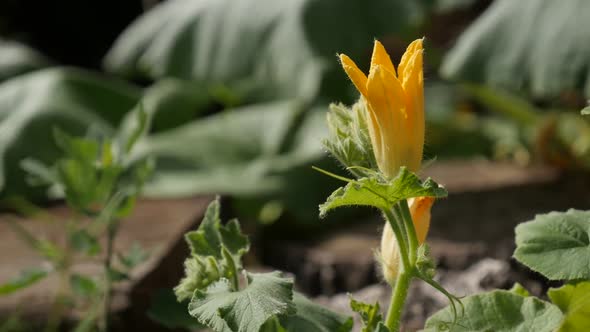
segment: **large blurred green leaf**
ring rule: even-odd
[[[465,31],[444,61],[441,71],[445,77],[502,86],[516,90],[525,88],[533,97],[553,97],[564,91],[575,90],[590,98],[590,41],[590,2],[586,0],[567,0],[563,1],[545,0],[496,0],[474,24]]]
[[[321,139],[325,133],[323,114],[316,112],[305,112],[304,108],[296,102],[284,101],[272,103],[257,104],[230,110],[151,136],[138,143],[136,158],[152,155],[157,159],[157,167],[154,178],[146,187],[146,194],[160,196],[180,196],[215,192],[241,195],[264,194],[278,191],[286,185],[284,175],[295,167],[317,160],[323,155]]]
[[[169,76],[191,79],[210,85],[225,85],[259,100],[296,97],[313,98],[319,92],[331,99],[338,99],[350,85],[341,71],[335,56],[337,52],[346,53],[354,58],[369,54],[373,38],[402,31],[416,15],[417,5],[399,0],[348,1],[334,0],[170,0],[159,5],[136,21],[123,33],[105,58],[105,67],[110,71],[129,76],[144,75],[154,79]]]
[[[49,64],[49,61],[43,56],[27,46],[14,41],[0,39],[0,82],[14,76],[45,67]]]
[[[52,164],[61,153],[54,142],[53,128],[58,127],[64,131],[76,135],[83,135],[91,125],[98,132],[110,134],[126,113],[139,100],[140,90],[123,82],[84,71],[67,68],[55,68],[37,71],[8,80],[0,84],[0,149],[0,190],[4,195],[21,194],[29,196],[41,195],[45,193],[33,189],[27,185],[25,172],[20,168],[20,162],[26,158],[32,158],[48,165]]]

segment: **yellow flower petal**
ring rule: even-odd
[[[414,54],[419,51],[422,52],[423,50],[423,38],[414,41],[408,46],[400,61],[398,68],[398,76],[402,82],[405,76],[407,68],[412,67],[409,63]]]
[[[423,64],[423,39],[418,39],[409,45],[398,67],[397,75],[393,64],[384,47],[379,41],[375,41],[371,61],[371,66],[368,77],[362,72],[350,58],[345,55],[340,55],[341,63],[344,69],[365,100],[367,110],[369,133],[376,161],[380,170],[386,177],[391,178],[397,174],[400,167],[405,166],[414,173],[420,169],[423,151],[425,126],[424,121]]]
[[[417,238],[419,243],[423,243],[425,240],[429,229],[431,216],[431,207],[433,206],[435,199],[434,197],[418,197],[416,198],[410,199],[409,204],[410,211],[416,231]]]
[[[340,58],[341,64],[346,73],[349,77],[357,89],[363,96],[367,96],[367,77],[349,57],[343,54],[340,54]]]
[[[370,72],[374,70],[374,67],[378,65],[390,71],[396,76],[395,69],[393,64],[389,55],[382,44],[377,40],[375,40],[372,55],[371,61]]]
[[[378,65],[376,65],[369,76],[367,85],[368,95],[366,98],[370,109],[375,113],[380,129],[380,136],[373,135],[376,131],[369,127],[377,163],[382,173],[389,177],[395,176],[404,159],[401,152],[408,149],[402,147],[408,143],[403,142],[407,128],[405,125],[406,111],[405,106],[405,97],[403,89],[397,78],[388,70]]]

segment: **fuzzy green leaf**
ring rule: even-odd
[[[327,212],[338,207],[358,205],[367,206],[372,206],[381,209],[388,209],[401,200],[415,197],[430,196],[439,198],[447,196],[447,191],[430,178],[424,181],[422,181],[413,173],[402,167],[396,177],[390,181],[386,182],[374,177],[368,177],[349,182],[346,186],[338,189],[332,193],[324,204],[320,205],[320,216],[325,216]]]
[[[558,327],[563,315],[557,307],[552,304],[533,297],[524,297],[505,290],[498,290],[490,292],[463,298],[464,314],[460,313],[455,322],[453,312],[449,306],[431,316],[426,322],[424,332],[436,332],[440,331],[459,332],[513,332],[518,331],[553,332]]]
[[[590,331],[590,281],[586,281],[573,284],[567,284],[559,288],[552,288],[548,291],[548,295],[552,302],[559,307],[565,316],[558,331],[561,332],[567,332]]]
[[[204,289],[214,282],[219,280],[222,276],[219,265],[218,264],[214,257],[210,256],[206,257],[199,256],[195,257],[191,257],[185,260],[184,264],[185,268],[185,277],[182,278],[179,284],[174,289],[178,301],[183,301],[191,298],[196,289]]]
[[[241,267],[241,258],[249,249],[249,242],[248,237],[242,234],[237,220],[232,220],[226,225],[221,225],[219,197],[211,202],[207,209],[203,220],[198,229],[187,233],[185,238],[191,250],[191,256],[185,262],[185,276],[174,290],[180,301],[191,298],[195,290],[204,289],[221,278],[231,279],[234,272]],[[227,255],[222,254],[225,249]]]
[[[352,330],[353,322],[351,318],[340,315],[312,302],[300,293],[294,293],[293,301],[296,307],[296,315],[291,315],[281,316],[280,319],[281,326],[289,332],[303,331],[310,332],[347,332]]]
[[[358,301],[350,297],[350,306],[353,311],[359,314],[363,323],[363,327],[361,332],[371,332],[376,330],[380,332],[382,328],[378,325],[383,319],[380,309],[379,303],[377,302],[373,305],[372,305]]]
[[[201,322],[217,332],[233,331],[238,332],[258,332],[261,326],[270,318],[275,315],[294,314],[296,309],[293,300],[293,280],[281,277],[279,272],[260,274],[248,274],[249,285],[244,289],[236,292],[230,292],[231,286],[227,280],[223,279],[210,286],[207,290],[197,290],[194,295],[189,305],[189,313]]]
[[[516,243],[517,247],[513,256],[520,262],[537,272],[552,280],[561,280],[590,279],[590,233],[590,212],[570,209],[566,212],[551,212],[547,214],[537,215],[534,220],[516,226]]]
[[[193,255],[206,256],[212,256],[218,259],[222,259],[221,249],[224,245],[230,252],[236,261],[245,253],[249,250],[249,241],[247,237],[242,234],[237,220],[232,220],[225,226],[221,226],[221,220],[219,215],[220,207],[219,199],[215,199],[208,207],[203,220],[198,230],[189,232],[184,236],[190,247]]]

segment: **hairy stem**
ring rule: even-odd
[[[400,211],[407,234],[409,249],[409,256],[410,263],[413,267],[415,265],[417,257],[417,250],[419,246],[415,228],[409,208],[407,200],[404,199],[397,204],[397,206]]]
[[[400,328],[401,322],[401,317],[411,281],[412,277],[412,270],[400,270],[395,285],[393,289],[389,308],[386,320],[386,325],[391,332],[398,332]]]

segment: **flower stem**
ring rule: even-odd
[[[400,328],[401,322],[401,317],[408,292],[412,277],[412,271],[404,270],[400,270],[393,290],[390,304],[386,320],[386,325],[391,332],[398,332]]]
[[[397,204],[397,206],[400,211],[407,234],[409,247],[409,256],[410,263],[413,267],[415,265],[417,257],[417,250],[419,246],[415,228],[409,208],[407,200],[404,199]]]

